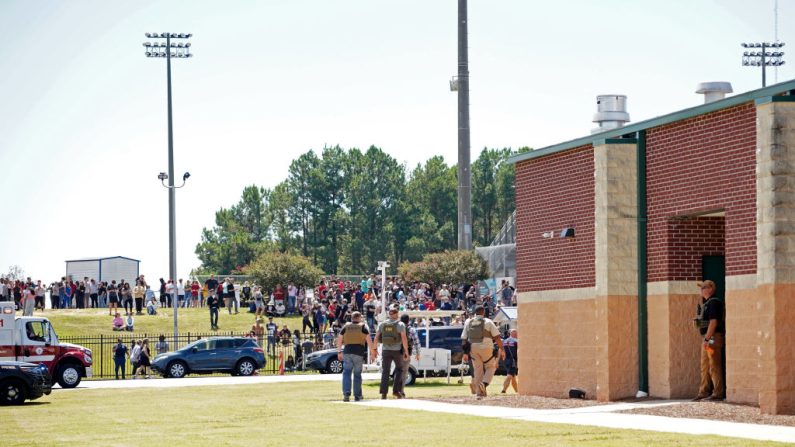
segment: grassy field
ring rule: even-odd
[[[0,437],[4,446],[41,446],[64,445],[97,446],[182,446],[259,445],[284,447],[296,445],[317,447],[338,446],[430,445],[437,446],[566,446],[631,446],[652,445],[703,446],[707,445],[744,446],[781,445],[728,438],[696,436],[525,422],[425,412],[373,408],[340,403],[340,384],[321,382],[179,388],[174,389],[54,390],[51,395],[20,407],[0,407]],[[468,391],[463,385],[435,384],[414,386],[409,391],[412,397],[461,395]],[[377,383],[365,383],[365,398],[377,397]]]
[[[108,309],[86,309],[52,310],[36,311],[33,316],[44,316],[50,319],[59,337],[86,336],[97,336],[101,334],[111,336],[118,333],[112,331],[112,317],[108,315]],[[173,309],[158,309],[157,315],[151,316],[145,315],[135,316],[135,332],[153,334],[173,334]],[[209,311],[205,308],[178,309],[179,333],[186,333],[209,332]],[[250,330],[255,318],[253,314],[243,311],[236,315],[229,315],[223,307],[219,312],[219,330],[223,332],[232,331],[236,333],[244,333]],[[286,323],[291,330],[301,329],[301,317],[277,318],[273,321],[281,327]],[[269,322],[265,318],[263,324]]]

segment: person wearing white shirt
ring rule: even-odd
[[[180,306],[184,306],[185,300],[185,289],[184,285],[183,280],[184,279],[180,278],[176,286],[177,300],[177,306],[180,307]]]

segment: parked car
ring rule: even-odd
[[[265,358],[263,349],[253,339],[241,337],[209,337],[194,342],[176,351],[161,354],[156,356],[151,363],[152,369],[165,377],[180,378],[188,374],[206,374],[218,372],[230,373],[236,375],[249,376],[265,366]]]
[[[10,361],[0,361],[0,404],[7,405],[17,405],[21,404],[26,400],[34,400],[51,393],[52,385],[49,372],[47,368],[44,364],[36,364],[24,362]]]
[[[338,374],[342,373],[343,367],[343,362],[338,359],[337,354],[337,349],[333,348],[314,352],[306,354],[306,369],[313,369],[318,371],[321,373],[331,373]]]

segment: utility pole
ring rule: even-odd
[[[458,250],[468,250],[472,248],[472,231],[470,150],[469,93],[468,48],[467,0],[458,0],[458,74],[457,79],[458,107]]]

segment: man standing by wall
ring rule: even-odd
[[[466,320],[461,336],[464,346],[464,362],[472,358],[473,370],[473,378],[470,386],[473,393],[477,395],[478,401],[487,395],[486,389],[492,379],[498,364],[498,359],[493,350],[495,342],[498,346],[498,355],[500,360],[505,360],[505,352],[499,330],[493,322],[484,316],[485,310],[481,304],[475,307],[475,317]]]
[[[345,324],[341,330],[337,340],[337,345],[338,359],[343,362],[343,375],[342,379],[343,401],[348,402],[352,391],[354,396],[355,401],[361,401],[363,396],[362,389],[362,371],[364,362],[367,356],[367,348],[369,347],[370,351],[374,351],[375,347],[369,335],[369,331],[366,326],[361,321],[361,313],[357,312],[353,312],[350,323]]]
[[[379,324],[376,334],[376,341],[382,343],[382,352],[380,393],[382,399],[386,399],[389,385],[389,379],[393,362],[394,364],[394,373],[393,396],[399,399],[403,397],[403,362],[407,362],[409,358],[408,343],[405,325],[398,318],[399,311],[394,307],[389,309],[387,320]],[[378,355],[374,346],[372,351],[373,359]]]
[[[716,286],[714,282],[709,279],[698,284],[701,291],[702,303],[699,307],[699,315],[696,319],[700,334],[703,338],[701,350],[700,365],[701,378],[698,395],[692,400],[697,401],[707,398],[711,400],[724,400],[726,394],[722,366],[722,351],[725,343],[724,304],[722,300],[715,296]]]

